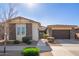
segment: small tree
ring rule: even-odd
[[[15,9],[16,4],[7,4],[7,9],[6,7],[2,8],[0,8],[0,18],[2,21],[4,25],[4,54],[6,51],[6,47],[7,35],[7,25],[6,21],[12,18],[16,17],[17,13],[16,8]]]
[[[4,29],[3,31],[4,28],[2,23],[0,23],[0,40],[2,40],[4,35]]]

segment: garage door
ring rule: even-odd
[[[70,39],[70,30],[53,30],[52,32],[52,36],[56,38],[57,39]]]

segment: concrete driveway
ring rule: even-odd
[[[63,44],[79,44],[79,40],[73,39],[56,39],[57,42]]]
[[[50,47],[54,50],[52,50],[52,54],[55,56],[79,56],[79,41],[75,40],[72,39],[72,40],[65,39],[67,40],[63,39],[58,39],[55,41],[59,44],[53,44],[51,45],[50,43]]]

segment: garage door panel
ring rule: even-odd
[[[56,38],[57,39],[69,39],[70,37],[70,31],[68,30],[53,30],[52,32],[52,36]]]

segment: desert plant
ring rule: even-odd
[[[49,35],[44,33],[43,36],[44,40],[45,38],[46,40]]]
[[[39,56],[40,50],[39,48],[33,47],[27,47],[29,48],[24,48],[22,52],[23,55],[26,56]]]
[[[27,44],[31,44],[31,39],[32,41],[31,37],[24,37],[23,36],[22,41]]]
[[[13,40],[15,41],[13,43],[15,44],[19,44],[21,42],[17,40]]]
[[[53,37],[48,37],[47,39],[49,43],[54,43],[54,39],[56,38]]]

